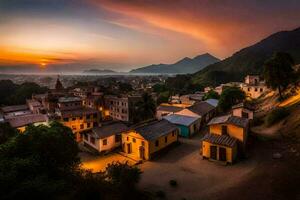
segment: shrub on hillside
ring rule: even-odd
[[[266,120],[267,126],[270,126],[276,123],[277,122],[278,122],[284,118],[289,115],[289,111],[285,108],[278,108],[272,111],[267,115]]]

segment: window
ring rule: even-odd
[[[90,137],[90,143],[95,144],[95,138],[91,136]]]
[[[81,116],[78,118],[81,120],[84,118]]]
[[[263,88],[260,88],[260,92],[263,92]]]
[[[155,146],[158,147],[159,145],[159,141],[157,139],[155,142]]]
[[[167,135],[165,138],[165,143],[167,143]]]
[[[129,137],[127,137],[127,141],[129,141]]]
[[[72,130],[76,130],[76,126],[74,124],[72,127]]]
[[[68,122],[68,118],[63,118],[63,121]]]
[[[89,123],[87,123],[87,128],[90,128],[91,124]]]
[[[73,116],[72,121],[75,121],[77,119],[74,117]]]
[[[255,88],[255,92],[259,91],[257,90],[259,89]]]
[[[84,124],[80,124],[80,129],[84,129]]]
[[[136,143],[136,139],[134,138],[132,138],[133,143]]]
[[[107,139],[104,139],[102,143],[103,143],[103,146],[107,145]]]
[[[93,118],[97,118],[97,113],[94,113],[93,116]]]
[[[222,125],[222,133],[223,135],[227,135],[227,126],[226,125]]]
[[[248,88],[248,91],[250,91],[250,88]]]
[[[86,115],[86,119],[90,119],[91,116],[90,115]]]
[[[145,146],[145,142],[143,141],[141,141],[141,145],[144,146]]]

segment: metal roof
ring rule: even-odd
[[[182,115],[172,114],[164,117],[162,117],[171,123],[174,124],[182,125],[186,126],[190,126],[192,124],[197,120],[200,118],[188,116]]]
[[[146,140],[150,141],[155,140],[160,137],[168,134],[173,131],[177,130],[178,128],[176,125],[171,123],[166,120],[163,119],[163,120],[151,122],[151,123],[144,125],[141,126],[134,129],[136,132],[143,136]]]
[[[193,105],[187,108],[193,112],[202,116],[206,114],[215,109],[215,107],[208,103],[204,101],[200,102],[198,102]]]
[[[25,104],[23,105],[19,105],[7,106],[1,107],[1,110],[5,113],[9,112],[13,112],[23,110],[27,110],[29,109],[27,105]]]
[[[12,127],[16,128],[24,126],[35,123],[40,122],[47,122],[48,120],[48,119],[47,115],[41,114],[29,114],[31,115],[26,115],[20,116],[13,118],[11,118],[7,120],[10,124]]]
[[[161,105],[157,107],[157,111],[161,111],[172,112],[178,112],[184,109],[185,108],[173,106]]]
[[[236,116],[226,115],[224,116],[216,117],[211,120],[208,124],[208,125],[221,124],[233,124],[237,126],[242,127],[244,128],[248,126],[249,120],[245,118],[238,117]]]
[[[219,100],[215,99],[208,99],[204,102],[206,102],[215,107],[217,107]]]
[[[202,141],[206,141],[213,144],[226,146],[230,147],[234,147],[236,145],[237,139],[234,138],[227,135],[208,134],[206,134],[202,139]]]

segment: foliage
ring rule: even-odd
[[[31,98],[32,94],[36,94],[45,93],[48,89],[49,88],[39,86],[38,84],[31,82],[26,82],[20,85],[16,84],[9,80],[1,80],[0,83],[0,105],[5,104],[3,105],[7,105],[24,104],[26,101],[26,99]]]
[[[175,187],[177,187],[178,184],[176,180],[170,180],[169,182],[170,186]]]
[[[205,94],[204,99],[204,100],[211,99],[219,99],[220,97],[220,95],[216,92],[213,90],[211,90]]]
[[[18,134],[17,130],[11,127],[9,123],[0,123],[0,145],[4,143],[10,139],[11,138],[17,135]]]
[[[225,112],[229,110],[232,106],[238,103],[243,101],[245,98],[246,97],[244,92],[238,88],[236,87],[227,87],[222,93],[219,100],[218,107],[221,112]]]
[[[167,103],[169,99],[170,95],[169,91],[164,91],[166,92],[163,92],[158,95],[157,102],[158,105],[162,103]]]
[[[286,89],[288,85],[294,81],[294,71],[292,66],[294,65],[294,61],[292,57],[289,54],[281,52],[279,52],[274,54],[271,58],[271,59],[267,60],[264,65],[264,77],[266,81],[266,84],[272,88],[273,89],[278,89],[281,100],[282,98],[282,91]]]
[[[156,113],[156,104],[152,97],[152,96],[147,93],[144,93],[142,96],[142,100],[136,103],[135,108],[133,112],[134,113],[133,116],[134,116],[133,121],[136,122],[144,121],[150,119],[154,118]]]
[[[68,184],[68,178],[77,168],[79,164],[78,151],[77,145],[73,137],[73,133],[69,128],[65,127],[58,123],[54,123],[49,127],[43,126],[43,125],[36,127],[32,126],[27,128],[23,134],[19,134],[10,140],[0,146],[0,188],[1,186],[0,196],[3,199],[12,199],[45,197],[50,198],[63,192]]]
[[[266,117],[266,122],[267,126],[270,126],[276,123],[277,122],[278,122],[284,118],[289,115],[289,111],[286,108],[282,107],[283,108],[278,108],[270,112]]]
[[[79,150],[71,129],[54,121],[49,127],[42,125],[36,127],[32,126],[28,127],[24,133],[15,135],[11,139],[0,145],[0,199],[108,199],[113,199],[117,200],[126,199],[146,199],[149,197],[136,189],[136,185],[140,179],[141,172],[138,168],[127,165],[129,164],[113,163],[108,166],[104,172],[94,174],[91,171],[80,169],[80,161],[78,155]]]
[[[153,91],[157,93],[161,93],[167,91],[168,90],[165,84],[156,84],[152,87],[153,89]]]

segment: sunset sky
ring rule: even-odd
[[[294,0],[161,0],[29,0],[0,0],[0,68],[10,68],[32,66],[38,69],[49,68],[56,68],[70,70],[80,70],[94,68],[103,68],[124,71],[154,63],[171,63],[186,56],[191,57],[207,52],[222,59],[227,57],[236,51],[252,44],[275,32],[282,30],[290,30],[300,26],[300,0]]]

